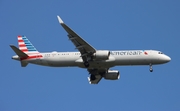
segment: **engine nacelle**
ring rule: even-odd
[[[108,60],[110,55],[110,51],[106,50],[98,50],[98,52],[97,50],[95,54],[94,52],[93,59],[98,60]]]
[[[108,72],[104,74],[104,78],[108,80],[116,80],[120,78],[120,72],[117,70],[108,70]]]

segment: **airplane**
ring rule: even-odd
[[[120,72],[117,70],[111,70],[109,69],[115,66],[122,66],[149,65],[150,69],[149,67],[150,72],[153,72],[153,65],[163,64],[168,62],[171,61],[171,58],[160,51],[154,50],[118,50],[114,51],[106,50],[97,50],[82,38],[80,36],[64,23],[60,16],[57,16],[58,20],[60,24],[65,30],[68,34],[69,35],[67,35],[69,39],[75,46],[78,51],[79,52],[55,52],[57,51],[49,52],[43,52],[43,53],[38,51],[27,38],[26,36],[18,36],[18,42],[19,48],[13,45],[10,45],[11,49],[18,55],[12,56],[12,59],[20,61],[22,67],[26,67],[29,63],[45,66],[56,67],[75,67],[86,68],[90,75],[88,78],[89,83],[92,84],[98,84],[101,79],[103,78],[107,80],[118,80],[120,77]]]

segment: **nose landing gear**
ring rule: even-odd
[[[150,70],[149,68],[150,72],[153,72],[153,68],[151,62],[150,64]]]

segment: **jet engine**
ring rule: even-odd
[[[120,72],[117,70],[108,70],[107,73],[104,74],[104,78],[108,80],[116,80],[120,78]]]
[[[98,60],[108,60],[110,55],[110,51],[106,50],[98,50],[98,52],[97,50],[95,54],[94,52],[93,59]]]

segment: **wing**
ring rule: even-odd
[[[88,69],[88,72],[91,74],[89,78],[88,76],[88,80],[90,84],[98,84],[99,82],[102,78],[104,73],[106,73],[108,69]]]
[[[91,80],[91,77],[88,77],[89,84],[98,84],[99,82],[102,78],[102,76],[100,75],[95,75],[96,80],[95,78],[95,80]]]
[[[92,54],[96,52],[96,49],[94,48],[84,40],[69,27],[65,24],[59,16],[57,16],[59,22],[64,29],[65,29],[68,34],[68,36],[71,41],[80,52],[81,54],[81,56],[84,62],[88,61],[89,59],[90,57],[91,59]],[[106,72],[107,72],[108,69],[89,69],[88,67],[88,71],[90,75],[90,77],[88,77],[88,80],[90,84],[98,84],[101,79],[102,79],[102,75]]]
[[[80,52],[84,62],[87,61],[88,57],[91,57],[92,54],[96,52],[96,49],[94,48],[90,45],[77,34],[70,28],[65,24],[59,16],[57,16],[59,22],[66,31],[68,34],[69,39],[71,40],[74,45],[75,45],[76,49],[78,49]]]

